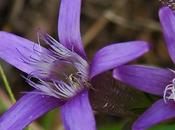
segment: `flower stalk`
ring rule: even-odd
[[[0,76],[1,76],[6,90],[9,96],[11,101],[13,102],[11,103],[15,103],[16,101],[16,100],[10,86],[6,76],[3,69],[1,65],[0,66]]]
[[[12,91],[9,83],[6,76],[4,71],[1,65],[0,66],[0,75],[2,79],[6,90],[9,96],[12,103],[15,103],[16,101],[16,100]],[[28,127],[24,130],[31,130],[30,127]]]

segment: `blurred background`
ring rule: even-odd
[[[163,67],[172,67],[172,63],[166,50],[158,17],[158,10],[161,6],[158,0],[84,0],[82,6],[81,29],[84,45],[89,58],[91,59],[96,50],[112,43],[136,40],[144,40],[152,44],[152,50],[142,57],[134,61],[134,63],[153,65]],[[60,0],[0,0],[0,30],[11,32],[29,39],[37,43],[37,37],[36,33],[39,28],[46,31],[56,39],[57,39],[57,20]],[[131,130],[131,124],[136,119],[137,115],[132,116],[132,112],[141,114],[154,100],[158,98],[135,90],[122,90],[120,98],[114,93],[114,98],[108,97],[112,106],[115,105],[116,109],[103,110],[101,107],[101,102],[103,102],[103,92],[99,93],[97,98],[92,103],[93,109],[95,110],[98,129],[101,130]],[[0,60],[0,62],[9,82],[16,99],[22,96],[22,92],[31,90],[31,88],[21,76],[22,72],[14,68],[10,65]],[[55,110],[45,115],[30,125],[30,130],[64,130],[59,115],[59,110]],[[4,88],[3,80],[0,80],[0,114],[2,114],[11,104],[8,96]],[[145,103],[140,106],[136,106],[134,110],[129,108],[135,104],[128,104],[128,98],[124,99],[122,98],[131,91],[135,94],[130,95],[139,102]],[[172,121],[168,121],[150,129],[153,130],[170,130],[175,129],[175,125],[172,124]],[[138,100],[137,95],[144,98]],[[117,83],[117,86],[123,86],[123,84]],[[117,99],[118,97],[118,101],[114,101]]]

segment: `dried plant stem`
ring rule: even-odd
[[[109,21],[108,19],[107,19],[103,16],[101,16],[90,28],[85,34],[83,38],[84,46],[84,47],[88,47],[87,46],[96,36],[103,28],[104,30],[104,28]]]
[[[104,17],[112,22],[116,23],[116,24],[126,28],[133,29],[143,28],[155,31],[161,32],[161,28],[159,23],[155,21],[150,19],[146,19],[143,21],[139,20],[141,21],[137,20],[130,20],[119,15],[118,15],[112,11],[111,10],[107,10],[104,15]]]
[[[5,88],[7,91],[10,98],[13,104],[14,103],[16,102],[16,100],[14,96],[8,81],[3,69],[1,65],[0,66],[0,74],[2,78]]]

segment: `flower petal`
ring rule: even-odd
[[[0,129],[3,130],[21,130],[33,121],[45,113],[63,104],[62,103],[60,100],[53,97],[43,95],[33,92],[25,95],[19,100],[18,99],[17,103],[12,106],[0,119]]]
[[[159,12],[159,16],[160,20],[163,30],[164,35],[166,42],[167,47],[169,52],[169,54],[173,62],[175,63],[175,17],[172,10],[168,7],[164,7],[160,9]]]
[[[81,0],[62,0],[61,3],[59,16],[58,25],[58,32],[60,43],[62,44],[71,50],[75,51],[76,52],[80,55],[85,58],[86,57],[81,38],[80,29],[80,22],[81,4]]]
[[[161,95],[162,97],[165,87],[169,84],[170,84],[172,80],[175,76],[174,72],[168,69],[163,69],[155,67],[148,66],[134,65],[126,65],[116,68],[113,72],[113,77],[138,89],[152,94]]]
[[[30,73],[36,70],[30,65],[25,61],[29,60],[32,57],[36,59],[40,58],[39,57],[35,51],[38,50],[45,51],[47,50],[41,47],[36,44],[33,43],[33,42],[23,38],[10,33],[0,31],[0,58],[4,60],[17,68],[29,74]]]
[[[170,102],[166,104],[163,100],[158,100],[158,101],[154,103],[151,107],[140,116],[133,125],[133,130],[144,130],[152,126],[165,120],[170,119],[175,117],[175,104],[174,102]]]
[[[90,76],[91,78],[103,72],[114,68],[115,67],[119,66],[133,60],[142,55],[148,51],[150,47],[146,42],[140,41],[131,41],[133,42],[120,43],[111,45],[103,48],[96,53],[92,61],[90,68]]]
[[[92,109],[89,102],[88,96],[88,92],[86,91],[79,95],[78,95],[70,101],[69,101],[61,107],[61,111],[63,123],[65,124],[65,129],[68,130],[96,130],[95,120],[94,117]]]

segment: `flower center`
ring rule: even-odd
[[[167,100],[174,100],[175,102],[175,77],[172,81],[172,83],[166,86],[164,92],[163,98],[164,98],[165,103],[167,103]]]
[[[81,92],[83,90],[91,86],[89,82],[88,75],[88,68],[89,66],[86,60],[85,60],[75,52],[68,49],[54,39],[48,35],[47,34],[39,33],[39,39],[41,39],[50,47],[47,51],[43,51],[41,47],[39,48],[41,49],[34,49],[34,53],[40,58],[32,57],[31,55],[30,59],[26,59],[25,56],[22,60],[27,63],[31,65],[36,70],[31,73],[31,75],[30,73],[26,79],[29,84],[39,91],[38,93],[56,97],[56,98],[63,99],[65,100],[74,96]]]
[[[173,0],[159,0],[159,2],[166,6],[167,6],[172,9],[175,10],[175,1]]]

